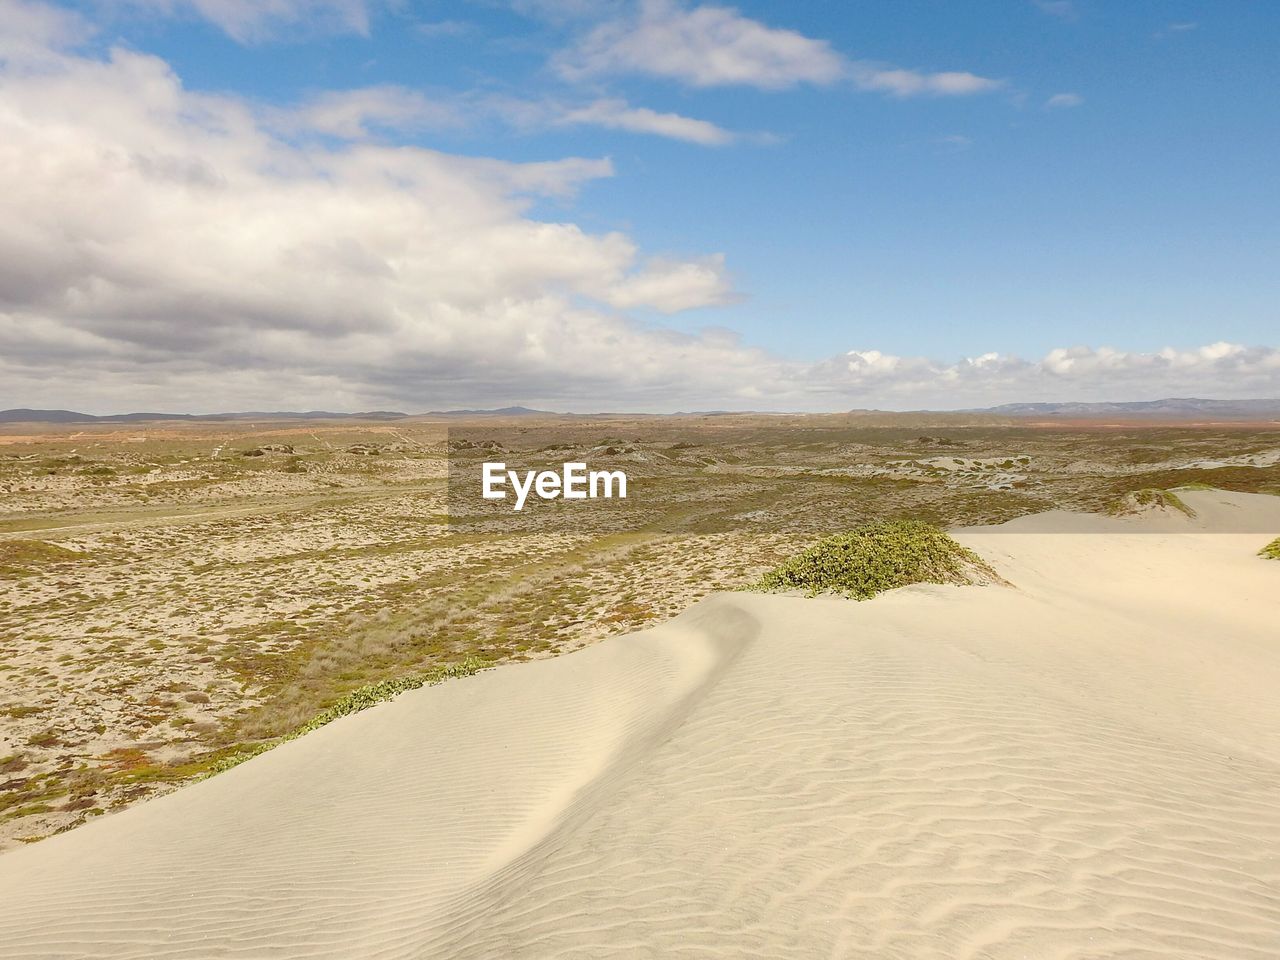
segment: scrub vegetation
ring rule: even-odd
[[[894,533],[910,551],[952,525],[989,524],[1055,508],[1103,511],[1128,494],[1202,487],[1280,493],[1280,430],[1270,427],[1041,426],[974,415],[888,415],[856,413],[824,416],[526,417],[378,421],[0,425],[0,848],[52,833],[206,775],[321,722],[445,671],[550,656],[666,620],[711,591],[746,588],[815,543],[905,516],[934,525],[934,535]],[[482,464],[494,460],[522,470],[560,470],[567,461],[628,475],[627,500],[533,501],[520,510],[478,497]],[[871,578],[836,583],[855,596],[908,574],[884,567]],[[954,553],[921,556],[921,576],[952,577]]]
[[[1262,549],[1259,553],[1260,556],[1266,559],[1280,560],[1280,537],[1278,537]]]
[[[959,584],[994,578],[995,574],[978,556],[932,525],[921,521],[898,519],[867,524],[852,532],[827,538],[766,574],[758,583],[758,589],[770,591],[802,591],[811,596],[826,593],[837,594],[859,600],[869,599],[887,590],[918,583]]]
[[[1194,517],[1195,513],[1174,491],[1155,488],[1145,488],[1127,493],[1113,504],[1110,512],[1116,515],[1131,515],[1153,510],[1177,511],[1188,517]],[[1200,485],[1198,489],[1210,489],[1205,485]],[[1197,489],[1194,487],[1187,487],[1183,489]]]
[[[208,776],[219,773],[238,765],[282,743],[290,741],[343,717],[362,711],[382,702],[390,700],[407,691],[441,683],[447,680],[473,675],[488,666],[490,662],[478,657],[469,657],[460,662],[439,667],[425,673],[385,680],[358,688],[340,699],[330,707],[299,728],[277,739],[260,743],[222,756],[210,765]]]
[[[0,540],[0,576],[15,577],[33,574],[56,564],[63,564],[84,559],[85,554],[39,540],[23,539]]]

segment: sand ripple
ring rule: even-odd
[[[914,588],[866,603],[736,595],[711,597],[669,625],[553,660],[512,667],[423,691],[332,726],[213,780],[0,859],[0,954],[6,957],[597,958],[601,957],[1042,958],[1206,958],[1270,960],[1280,953],[1280,568],[1256,559],[1257,534],[1131,533],[1127,527],[1038,534],[1032,524],[1023,534],[966,536],[1016,587]],[[1237,496],[1240,509],[1275,509]]]

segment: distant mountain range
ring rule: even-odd
[[[1016,417],[1034,417],[1093,418],[1102,416],[1141,417],[1220,417],[1227,418],[1280,417],[1280,399],[1221,400],[1194,398],[1168,398],[1153,401],[1111,402],[1010,403],[966,412],[977,412]]]
[[[124,423],[154,421],[188,421],[199,422],[216,421],[324,419],[390,420],[406,418],[408,414],[398,412],[376,411],[349,414],[320,411],[296,412],[246,412],[199,415],[144,412],[100,416],[65,410],[20,409],[0,410],[0,423],[28,422],[39,423]]]
[[[1171,418],[1212,417],[1225,419],[1280,418],[1280,399],[1219,400],[1195,398],[1169,398],[1153,401],[1012,403],[952,412],[989,414],[1009,417],[1094,418],[1111,416],[1129,418]],[[99,416],[64,410],[13,409],[0,411],[0,423],[135,423],[151,421],[184,421],[199,422],[273,420],[337,420],[392,421],[414,416],[435,417],[482,417],[558,416],[552,412],[517,406],[492,409],[461,409],[433,411],[415,415],[392,411],[376,411],[353,413],[264,411],[223,413],[199,415],[143,412]],[[702,416],[727,415],[732,411],[699,411]]]
[[[18,408],[0,411],[0,423],[30,422],[35,423],[131,423],[153,421],[179,421],[202,422],[270,420],[329,420],[333,419],[375,421],[387,421],[407,418],[413,415],[392,411],[375,411],[351,413],[340,413],[325,411],[292,412],[288,411],[258,411],[221,413],[200,415],[146,412],[139,412],[111,415],[92,415],[74,411]],[[550,412],[517,406],[495,409],[462,409],[426,412],[417,416],[434,416],[453,417],[555,415]]]
[[[512,406],[503,408],[489,409],[460,409],[441,411],[429,411],[421,416],[518,416],[541,415],[556,416],[554,412],[528,408],[521,406]]]

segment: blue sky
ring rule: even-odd
[[[292,337],[294,391],[353,403],[542,402],[569,408],[715,406],[838,409],[853,406],[960,406],[1013,399],[1132,399],[1173,391],[1226,395],[1280,390],[1276,350],[1280,296],[1280,110],[1275,99],[1280,6],[1167,0],[1117,3],[1058,0],[739,3],[732,6],[663,0],[472,0],[384,3],[361,0],[86,0],[58,5],[22,2],[28,26],[12,29],[11,80],[57,69],[71,78],[105,64],[123,102],[139,76],[120,57],[165,66],[173,97],[212,97],[255,118],[243,144],[272,137],[272,159],[247,155],[176,101],[136,119],[165,129],[164,164],[185,151],[229,191],[268,198],[305,181],[292,176],[279,154],[343,165],[325,205],[389,203],[406,151],[473,176],[468,160],[496,163],[515,187],[489,184],[494,211],[438,216],[427,186],[403,188],[424,219],[393,238],[382,221],[313,224],[395,277],[373,295],[386,311],[341,331],[313,312],[237,301],[197,333],[174,305],[188,297],[196,314],[221,295],[189,282],[189,269],[153,260],[91,269],[71,290],[113,286],[100,317],[13,312],[18,320],[64,323],[115,346],[137,340],[157,355],[139,371],[86,347],[84,405],[176,400],[175,381],[234,369],[232,399],[270,401],[271,350]],[[474,239],[478,223],[541,247],[544,224],[564,228],[540,261],[494,276],[493,260],[511,249],[491,235],[445,279],[393,253],[424,229]],[[139,197],[160,233],[196,216],[203,234],[239,232],[225,201],[196,211],[188,194]],[[320,244],[287,212],[255,232],[298,282],[296,251]],[[16,378],[50,396],[38,349],[11,330]],[[527,190],[521,173],[574,158],[597,166]],[[487,296],[437,293],[462,275],[491,285]],[[350,159],[380,156],[377,198]],[[138,140],[118,148],[136,158],[159,141],[139,127]],[[205,341],[218,324],[239,333],[239,347]],[[98,92],[87,86],[79,106],[92,113]],[[18,81],[8,95],[36,97]]]

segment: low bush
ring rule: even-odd
[[[1156,488],[1145,488],[1128,493],[1112,504],[1110,512],[1115,515],[1130,515],[1144,512],[1148,510],[1175,510],[1189,517],[1195,517],[1195,511],[1173,492],[1169,490]]]
[[[994,572],[974,553],[931,524],[914,520],[894,520],[869,523],[852,532],[827,538],[766,574],[755,588],[764,591],[802,591],[811,596],[824,593],[837,594],[860,600],[868,599],[884,591],[916,583],[968,583],[996,579]]]

